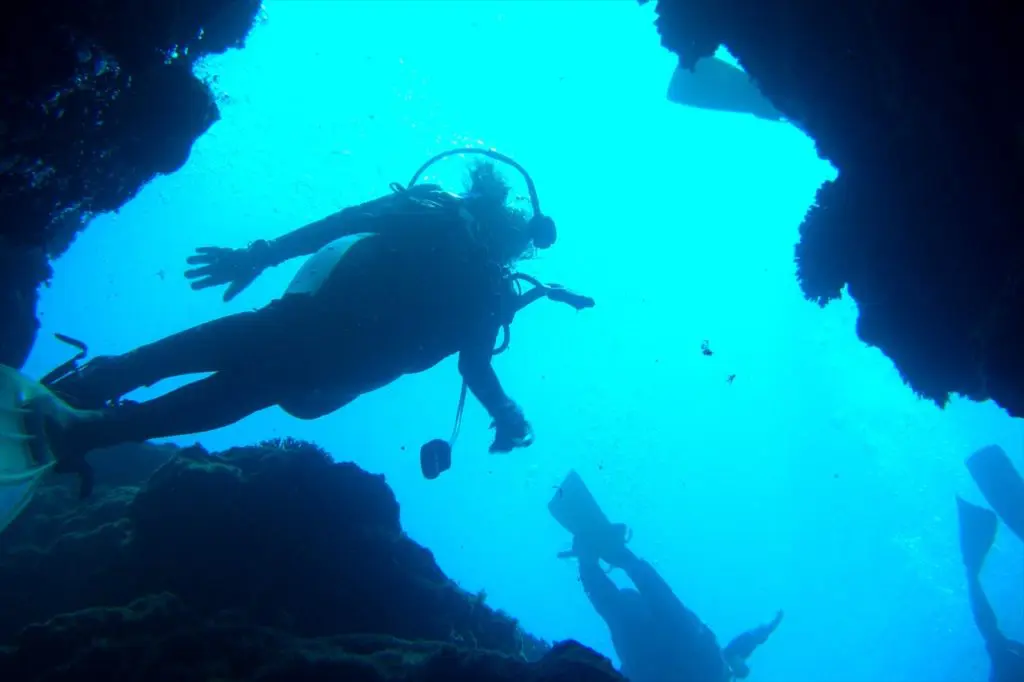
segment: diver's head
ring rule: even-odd
[[[517,261],[531,256],[535,248],[528,220],[523,210],[507,205],[511,189],[491,161],[480,161],[471,166],[465,194],[463,198],[467,210],[472,214],[475,224],[475,238],[485,248],[492,259],[502,265],[512,265]]]

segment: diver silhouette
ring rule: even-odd
[[[967,580],[968,596],[975,623],[985,643],[990,660],[990,682],[1019,682],[1024,679],[1024,644],[1006,637],[999,628],[996,616],[981,585],[981,570],[996,537],[999,517],[1018,538],[1024,541],[1024,482],[1001,447],[991,445],[974,452],[967,460],[968,469],[987,500],[996,512],[969,503],[957,496],[960,547]]]
[[[722,649],[709,627],[677,597],[669,585],[648,562],[638,557],[626,548],[627,530],[620,524],[611,524],[576,473],[571,471],[549,504],[549,510],[559,523],[573,534],[573,549],[558,556],[578,559],[580,581],[591,604],[607,625],[616,651],[621,661],[621,673],[632,682],[724,682],[749,676],[747,661],[757,647],[764,643],[780,624],[783,614],[780,610],[771,622],[740,634]],[[618,588],[600,565],[599,559],[625,572],[636,589]]]
[[[100,357],[53,380],[49,388],[71,406],[94,411],[46,432],[59,471],[79,473],[86,495],[93,479],[84,455],[100,447],[214,430],[275,404],[299,419],[316,419],[404,375],[423,371],[456,353],[464,385],[452,441],[433,441],[420,452],[424,476],[432,479],[447,468],[467,388],[487,410],[496,429],[491,452],[505,452],[532,444],[532,431],[521,409],[505,392],[492,366],[492,355],[507,346],[509,326],[518,311],[543,297],[581,310],[594,302],[558,285],[546,285],[513,269],[521,259],[556,242],[555,223],[541,212],[532,180],[519,164],[490,150],[456,149],[434,156],[418,170],[407,188],[393,183],[390,194],[332,215],[271,241],[257,241],[247,249],[200,248],[188,262],[197,267],[186,273],[196,289],[228,284],[224,299],[232,299],[264,270],[293,258],[311,254],[283,296],[259,310],[221,317],[118,356]],[[479,154],[511,164],[526,177],[534,216],[507,205],[510,189],[490,160],[472,166],[467,193],[459,195],[416,181],[431,164],[452,154]],[[120,400],[127,393],[169,377],[209,372],[213,374],[141,404]],[[534,285],[523,292],[520,281]],[[503,329],[505,342],[496,348]]]

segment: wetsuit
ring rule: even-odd
[[[516,294],[503,269],[487,260],[469,235],[455,200],[427,204],[386,197],[302,228],[277,241],[272,262],[313,252],[342,235],[370,231],[374,233],[353,246],[314,294],[289,294],[256,311],[227,316],[168,337],[119,357],[106,359],[54,385],[55,391],[77,405],[90,407],[168,377],[200,372],[213,374],[150,401],[107,409],[101,419],[75,425],[62,435],[63,446],[79,453],[114,444],[207,431],[230,424],[264,408],[296,402],[296,417],[319,417],[406,374],[424,371],[450,355],[459,353],[459,368],[470,389],[499,426],[523,421],[514,403],[506,396],[490,363],[500,326],[509,322],[516,309]]]
[[[745,661],[759,645],[763,644],[782,621],[781,610],[771,622],[740,634],[722,649],[710,628],[678,599],[670,587],[650,564],[622,548],[616,554],[614,565],[625,571],[636,589],[619,589],[599,565],[596,555],[579,554],[580,578],[589,600],[608,626],[617,653],[621,661],[621,673],[632,682],[726,682],[749,675]]]
[[[649,563],[629,554],[629,559],[621,565],[637,589],[619,589],[604,572],[594,557],[580,557],[580,578],[589,599],[608,627],[617,653],[621,661],[621,673],[632,682],[727,682],[730,678],[730,672],[714,633],[678,599],[669,586]]]

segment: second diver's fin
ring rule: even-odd
[[[554,519],[580,542],[584,542],[596,549],[626,543],[629,539],[629,532],[625,524],[614,524],[610,522],[579,475],[574,471],[570,471],[549,502],[548,509]],[[564,552],[558,555],[564,558],[573,554]]]
[[[1024,480],[1015,468],[1004,450],[996,445],[989,445],[973,453],[966,461],[967,468],[988,503],[998,516],[1017,537],[1024,541]]]
[[[959,538],[962,560],[970,576],[978,577],[985,559],[995,540],[998,521],[995,513],[990,510],[969,503],[958,496],[957,501],[959,528]]]
[[[596,532],[604,532],[612,525],[601,509],[578,473],[574,471],[570,471],[549,502],[548,509],[554,519],[573,536],[587,536]]]

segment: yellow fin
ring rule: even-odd
[[[59,399],[45,387],[12,368],[0,364],[0,534],[21,513],[31,500],[36,488],[56,463],[42,430],[43,418],[53,419],[57,424],[64,424],[82,414]]]

